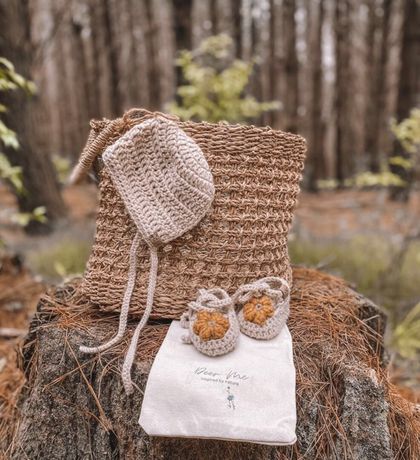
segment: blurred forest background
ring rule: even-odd
[[[420,3],[416,0],[0,0],[0,153],[0,237],[8,253],[24,254],[31,269],[46,282],[56,282],[83,271],[94,229],[96,185],[66,186],[67,176],[85,143],[91,118],[115,118],[131,107],[170,111],[188,119],[253,123],[299,133],[307,139],[308,153],[301,197],[290,241],[290,251],[293,263],[314,266],[346,278],[359,290],[387,309],[390,319],[389,343],[397,359],[404,358],[395,373],[406,386],[408,396],[418,400],[420,384],[418,357],[420,346],[420,197],[419,186],[420,104]],[[0,290],[0,314],[28,318],[27,314],[15,315],[20,282],[27,283],[26,275],[12,288]],[[18,332],[24,325],[15,321],[13,325]]]

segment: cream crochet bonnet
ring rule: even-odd
[[[94,353],[106,350],[120,341],[123,337],[126,329],[131,297],[136,281],[136,254],[141,240],[147,243],[150,251],[150,268],[147,298],[144,314],[135,330],[123,365],[122,376],[124,387],[127,393],[132,392],[131,372],[140,333],[149,318],[152,309],[158,269],[158,248],[177,238],[197,225],[209,210],[214,196],[214,187],[212,174],[200,147],[173,122],[156,116],[136,125],[105,150],[102,157],[114,184],[122,198],[128,211],[136,226],[137,230],[130,249],[128,279],[121,309],[119,327],[116,336],[106,343],[97,347],[80,347],[81,351],[88,353]]]

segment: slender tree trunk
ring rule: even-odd
[[[202,41],[212,35],[213,31],[213,25],[211,21],[211,0],[193,0],[191,15],[192,19],[192,48],[196,49]]]
[[[402,28],[403,32],[401,54],[401,61],[396,117],[399,122],[409,116],[410,110],[415,107],[420,105],[420,8],[418,0],[404,0],[404,18]],[[393,173],[398,175],[407,185],[403,187],[394,187],[391,189],[390,198],[396,201],[408,201],[413,178],[413,171],[391,163],[390,168]],[[409,159],[409,153],[404,151],[397,139],[394,144],[393,156],[401,156]]]
[[[120,114],[122,108],[120,98],[118,85],[119,81],[118,55],[117,52],[117,38],[113,29],[113,24],[115,24],[115,15],[112,14],[112,8],[113,0],[103,0],[103,25],[106,38],[107,46],[109,50],[109,55],[110,77],[111,83],[110,87],[111,97],[110,97],[113,116],[116,116]]]
[[[299,85],[298,84],[298,62],[296,50],[296,25],[295,21],[296,5],[296,0],[284,0],[283,4],[284,14],[284,20],[285,60],[285,73],[286,89],[284,97],[284,105],[286,116],[286,123],[285,130],[291,132],[297,132],[298,128]]]
[[[252,27],[252,0],[243,0],[242,5],[242,9],[241,20],[242,18],[241,27],[241,58],[246,61],[252,60],[253,54]]]
[[[284,58],[283,54],[282,35],[282,7],[281,3],[275,0],[270,0],[270,67],[270,88],[271,100],[275,100],[283,104],[282,95],[282,87],[281,82],[283,75]],[[278,128],[282,126],[283,118],[283,110],[276,110],[271,113],[271,122],[274,127]]]
[[[270,29],[270,10],[259,6],[258,15],[253,21],[255,34],[254,37],[254,50],[256,61],[254,70],[255,76],[255,87],[254,94],[259,101],[269,101],[271,97],[271,92],[270,71],[271,67],[270,62],[270,36],[268,32]],[[271,117],[271,113],[263,113],[257,118],[256,122],[261,125],[266,125],[270,123]]]
[[[38,147],[41,143],[39,139],[39,132],[37,124],[39,117],[42,113],[42,108],[38,95],[30,98],[21,91],[6,96],[9,111],[5,117],[7,125],[17,133],[21,147],[17,150],[6,149],[6,154],[13,165],[21,166],[23,170],[23,183],[26,193],[18,196],[19,209],[24,212],[30,212],[38,206],[45,206],[47,210],[48,223],[31,222],[26,229],[30,232],[43,232],[49,230],[53,221],[65,214],[65,208],[56,179],[54,168],[48,156]],[[2,36],[0,40],[0,55],[10,59],[16,66],[17,71],[31,79],[31,58],[34,52],[31,48],[29,12],[28,2],[21,0],[10,1],[0,0],[0,30],[2,30]]]
[[[242,36],[241,32],[242,28],[242,0],[232,0],[232,4],[233,14],[232,18],[233,22],[233,37],[235,45],[235,56],[239,58],[241,56],[242,46]]]
[[[110,42],[109,30],[104,26],[106,15],[106,5],[104,0],[90,0],[91,10],[91,30],[96,73],[93,83],[97,89],[98,100],[97,101],[99,113],[96,116],[114,117],[118,110],[115,99],[115,78],[112,72],[111,61],[114,54],[113,50],[113,46]]]
[[[309,154],[309,188],[313,191],[317,191],[317,182],[321,177],[324,170],[324,154],[323,150],[324,130],[322,115],[323,87],[322,54],[322,28],[324,20],[324,0],[319,0],[318,9],[318,14],[315,32],[313,36],[313,42],[310,49],[312,62],[311,65],[312,95],[310,121],[310,128],[311,132],[310,137],[311,144]]]
[[[350,5],[349,0],[335,0],[335,15],[334,19],[335,39],[335,107],[336,127],[336,178],[340,186],[352,171],[351,144],[352,140],[349,131],[352,122],[349,118],[350,110],[349,111],[350,97],[349,90],[351,85],[350,70],[350,46],[348,37],[350,36]]]
[[[144,24],[146,20],[144,12],[144,4],[145,0],[130,0],[131,10],[131,20],[133,24],[133,39],[134,43],[133,48],[133,70],[134,74],[130,75],[130,78],[133,79],[133,75],[136,75],[137,81],[135,85],[135,94],[133,104],[137,106],[141,106],[150,107],[150,82],[148,76],[148,70],[151,63],[149,62],[147,57],[148,49],[146,41],[147,34]]]
[[[153,41],[155,49],[160,51],[155,53],[153,62],[156,70],[156,79],[159,89],[159,93],[156,99],[156,108],[160,109],[164,109],[166,104],[172,100],[175,92],[175,73],[174,69],[175,53],[175,48],[173,28],[173,14],[172,5],[169,0],[154,0],[151,4],[151,15],[153,27]]]
[[[373,154],[375,140],[374,138],[375,134],[372,128],[375,124],[374,119],[376,118],[377,108],[375,104],[376,96],[376,87],[378,71],[378,65],[377,38],[380,22],[378,11],[378,0],[368,0],[368,18],[366,38],[366,60],[365,67],[366,89],[366,101],[364,117],[366,126],[364,133],[364,152],[368,159],[370,168],[375,169],[372,165],[374,163]]]
[[[173,12],[174,24],[173,22],[175,41],[175,50],[191,49],[192,41],[192,28],[191,24],[192,14],[192,0],[173,0]],[[181,70],[178,66],[176,72],[176,82],[177,86],[183,83],[183,78]]]
[[[383,0],[382,5],[383,14],[380,52],[378,65],[375,73],[370,75],[372,83],[371,108],[372,112],[368,129],[367,147],[367,152],[369,156],[369,163],[370,169],[374,172],[380,171],[381,149],[382,145],[381,140],[382,134],[385,130],[385,122],[384,115],[386,111],[386,104],[387,72],[387,68],[389,49],[389,40],[390,18],[392,7],[392,0]],[[375,33],[372,30],[370,34]],[[371,8],[375,8],[374,4]]]

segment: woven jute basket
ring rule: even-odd
[[[215,196],[211,210],[195,228],[159,250],[159,272],[151,318],[179,318],[189,302],[195,298],[199,288],[222,287],[231,294],[241,285],[266,276],[281,276],[291,283],[291,270],[287,246],[287,239],[298,194],[305,152],[305,140],[299,136],[274,130],[268,127],[175,121],[179,127],[197,142],[206,157],[214,178]],[[77,182],[93,165],[99,179],[100,197],[95,240],[81,287],[82,294],[101,309],[114,312],[120,308],[127,281],[129,252],[136,230],[106,169],[101,167],[101,153],[132,126],[154,116],[170,116],[133,108],[120,119],[92,121],[89,139],[73,175],[73,182]],[[149,268],[149,252],[145,245],[138,250],[137,280],[130,307],[130,314],[142,314],[145,305]]]

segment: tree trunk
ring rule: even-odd
[[[176,50],[191,49],[192,41],[192,27],[191,23],[192,13],[192,0],[173,0],[174,23],[175,47]],[[176,80],[177,86],[183,83],[181,69],[177,66],[176,75]]]
[[[151,3],[151,15],[153,27],[153,37],[155,49],[159,50],[155,55],[154,63],[156,71],[156,79],[159,89],[159,93],[155,103],[157,109],[164,109],[166,104],[173,99],[175,92],[175,73],[174,69],[175,55],[175,39],[172,26],[173,22],[173,16],[172,3],[168,0],[154,0]]]
[[[39,96],[28,97],[21,91],[17,91],[12,94],[5,95],[5,100],[9,110],[5,117],[6,124],[17,133],[20,144],[19,150],[6,149],[6,154],[12,164],[22,167],[23,173],[23,184],[26,192],[18,196],[19,209],[23,212],[30,212],[38,206],[46,206],[48,221],[46,224],[33,221],[26,227],[26,231],[34,233],[48,231],[55,220],[65,215],[65,208],[56,178],[55,171],[50,159],[39,147],[42,143],[38,128],[39,121],[43,116],[43,109]],[[2,32],[2,37],[0,43],[0,55],[10,59],[16,66],[17,71],[30,79],[32,75],[31,62],[33,51],[31,47],[30,27],[28,3],[23,0],[18,0],[11,2],[0,0],[0,28]]]
[[[296,8],[296,0],[284,0],[283,4],[284,14],[284,29],[285,51],[285,80],[286,90],[284,94],[284,107],[286,118],[286,123],[285,130],[290,132],[297,133],[299,121],[298,119],[299,97],[298,70],[298,62],[296,48],[296,24],[295,20]]]
[[[124,347],[104,353],[100,357],[81,355],[78,345],[100,342],[118,323],[118,316],[99,314],[93,305],[76,303],[72,286],[59,289],[41,300],[23,351],[23,366],[28,380],[19,404],[21,416],[13,446],[12,459],[71,459],[86,458],[117,459],[220,459],[279,460],[303,458],[313,460],[331,458],[363,460],[380,460],[402,459],[401,452],[414,459],[418,450],[412,411],[398,399],[398,405],[389,393],[383,354],[384,315],[377,307],[337,279],[315,271],[295,268],[289,327],[292,335],[297,379],[297,444],[292,447],[277,447],[211,440],[151,438],[137,425],[144,390],[151,365],[167,330],[168,324],[148,325],[142,334],[134,370],[134,381],[139,388],[129,398],[123,392],[119,368]]]
[[[283,31],[282,10],[282,6],[280,2],[274,0],[270,0],[270,40],[269,44],[270,48],[270,92],[271,100],[277,101],[283,104],[282,84],[282,80],[284,77],[284,53],[282,35]],[[284,124],[283,119],[284,117],[283,110],[276,110],[271,113],[271,123],[274,128],[280,128]]]
[[[311,39],[312,42],[310,47],[311,61],[312,94],[310,120],[310,132],[309,165],[309,189],[313,191],[317,191],[317,182],[322,176],[325,169],[324,162],[323,142],[324,140],[324,126],[322,114],[323,88],[322,53],[322,29],[324,21],[324,0],[319,0],[318,9],[314,33]]]
[[[402,28],[403,33],[401,49],[401,62],[396,117],[398,122],[408,117],[411,109],[420,106],[420,8],[418,0],[404,0],[404,18]],[[413,171],[391,163],[390,168],[393,173],[397,175],[405,182],[405,186],[391,188],[390,199],[397,201],[408,201],[413,178]],[[394,148],[392,156],[401,156],[405,158],[409,158],[410,154],[404,150],[397,140],[394,143]]]
[[[366,152],[369,157],[369,162],[370,170],[374,172],[379,172],[382,149],[381,138],[386,129],[386,121],[384,116],[386,112],[387,67],[389,50],[389,41],[390,19],[392,7],[392,0],[383,0],[382,5],[383,14],[379,61],[374,73],[371,73],[368,77],[372,83],[371,86],[371,98],[369,103],[372,114],[368,117],[370,122],[367,128],[367,139]],[[367,46],[374,47],[374,39],[376,18],[371,16],[370,25],[369,39],[373,41]],[[373,50],[368,53],[368,58],[374,61]],[[371,10],[375,10],[377,5],[371,5]],[[371,11],[370,15],[375,15],[375,11]],[[373,66],[373,64],[368,62],[368,67]]]
[[[193,0],[191,15],[192,21],[192,35],[191,39],[192,43],[192,49],[196,49],[202,41],[212,35],[213,31],[213,25],[211,21],[211,0]]]
[[[255,78],[255,89],[253,92],[256,97],[259,101],[269,101],[271,96],[271,92],[270,71],[271,67],[270,62],[270,42],[272,39],[267,31],[270,31],[270,11],[259,5],[258,16],[253,20],[254,28],[254,50],[256,63],[254,68]],[[266,125],[270,123],[271,117],[271,113],[262,113],[255,122],[261,125]]]
[[[351,135],[349,131],[353,121],[349,119],[350,109],[350,87],[351,83],[350,72],[350,45],[349,41],[350,33],[350,0],[335,0],[335,15],[334,19],[335,41],[335,101],[336,135],[336,178],[339,184],[343,186],[344,180],[353,172],[352,143]]]
[[[380,19],[378,13],[378,9],[377,0],[368,0],[368,15],[366,39],[366,45],[367,49],[366,54],[365,68],[366,90],[366,101],[364,117],[366,126],[364,133],[364,152],[369,159],[370,167],[374,161],[372,153],[375,141],[373,131],[370,127],[374,126],[377,109],[375,105],[376,87],[378,71],[378,41],[377,37],[380,24]]]

